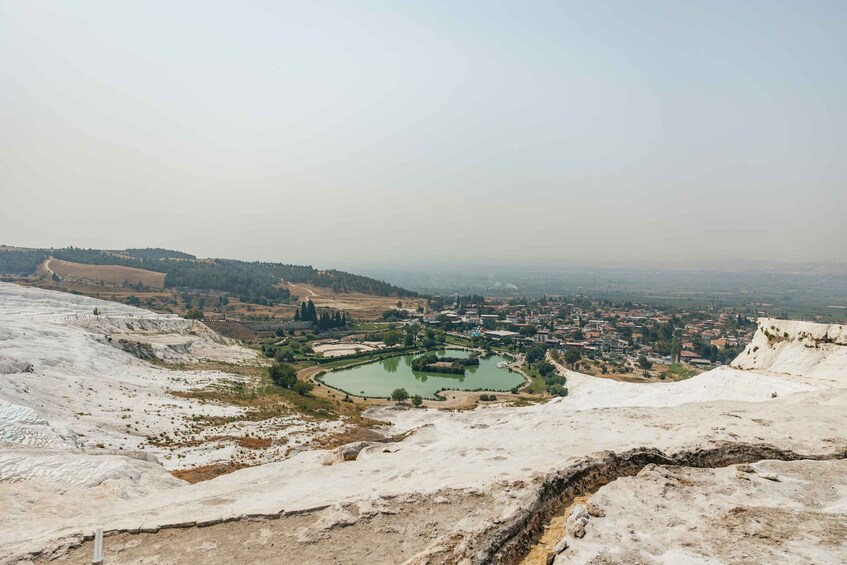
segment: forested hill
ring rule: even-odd
[[[121,251],[108,251],[70,247],[56,250],[0,250],[0,273],[25,275],[34,273],[39,263],[48,257],[78,263],[105,265],[121,265],[166,273],[165,287],[228,292],[246,300],[283,301],[290,297],[289,289],[279,286],[280,281],[311,284],[332,289],[337,292],[359,292],[383,296],[413,297],[417,293],[371,278],[335,270],[318,270],[313,267],[261,262],[251,262],[223,259],[208,259],[200,260],[186,253],[162,249],[132,249]]]
[[[142,249],[134,248],[130,248],[125,250],[126,255],[138,259],[147,260],[170,259],[196,259],[196,256],[186,253],[178,251],[159,248],[146,248]]]

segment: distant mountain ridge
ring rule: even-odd
[[[32,275],[43,261],[50,257],[70,262],[99,265],[119,265],[165,273],[165,287],[227,292],[247,302],[282,302],[290,299],[290,290],[280,286],[280,282],[305,283],[332,289],[336,292],[358,292],[382,296],[415,297],[417,293],[380,280],[337,270],[319,270],[312,267],[268,262],[249,262],[226,259],[201,259],[184,252],[158,248],[134,248],[123,250],[84,249],[72,247],[57,249],[24,249],[7,247],[0,250],[0,274]]]

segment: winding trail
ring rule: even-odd
[[[310,289],[306,287],[294,284],[295,283],[287,282],[288,286],[296,288],[301,289],[309,293],[309,298],[314,297],[319,295]]]

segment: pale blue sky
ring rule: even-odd
[[[391,261],[398,257],[633,261],[689,259],[844,260],[847,237],[847,68],[847,2],[251,2],[4,2],[0,3],[0,243],[34,246],[167,246],[205,255],[319,264]]]

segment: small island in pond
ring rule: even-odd
[[[479,366],[479,359],[476,354],[472,354],[467,358],[445,357],[440,357],[433,353],[427,353],[412,360],[411,367],[413,371],[436,373],[461,375],[465,374],[466,367],[471,366]]]

